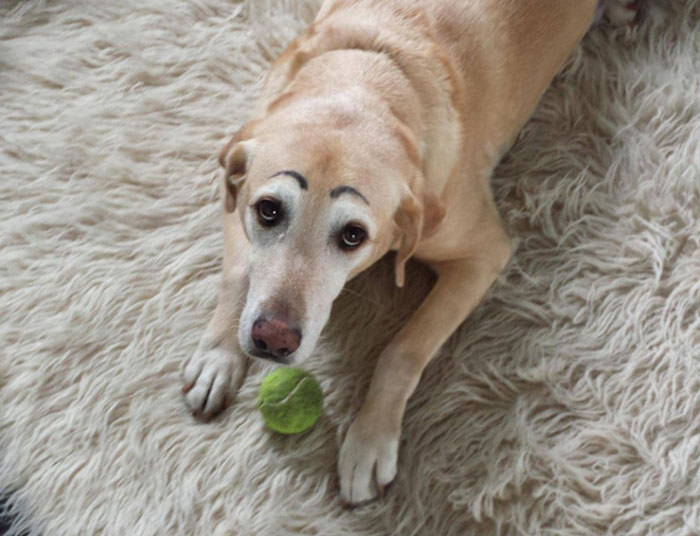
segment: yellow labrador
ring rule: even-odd
[[[185,401],[194,413],[209,418],[223,407],[227,393],[237,389],[245,375],[247,355],[288,365],[304,360],[313,350],[337,296],[346,282],[393,249],[395,253],[396,284],[404,285],[404,265],[411,256],[430,265],[439,276],[432,292],[381,354],[364,403],[342,445],[338,467],[342,499],[353,505],[375,498],[396,475],[399,437],[405,406],[429,360],[478,303],[509,259],[512,246],[501,224],[488,183],[489,174],[595,16],[597,0],[327,0],[313,23],[271,66],[259,103],[251,117],[222,151],[225,243],[223,282],[217,308],[198,349],[184,370]],[[618,3],[610,7],[628,18],[631,11]]]

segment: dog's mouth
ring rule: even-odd
[[[274,354],[257,349],[250,351],[245,352],[251,357],[263,360],[268,362],[275,363],[281,365],[288,366],[294,363],[295,360],[293,355],[282,357],[274,355]]]

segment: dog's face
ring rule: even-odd
[[[288,364],[302,360],[311,353],[329,316],[332,303],[348,280],[367,268],[393,247],[397,249],[397,283],[402,284],[403,265],[415,248],[423,225],[423,207],[410,188],[419,172],[403,141],[395,137],[357,128],[333,128],[320,124],[295,124],[282,129],[269,123],[243,129],[224,150],[220,160],[226,171],[225,205],[228,212],[237,211],[251,246],[248,261],[249,287],[237,334],[241,348],[250,355]]]

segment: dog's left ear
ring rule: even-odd
[[[403,287],[405,280],[405,264],[414,253],[421,239],[429,237],[436,232],[445,215],[445,209],[443,204],[435,195],[428,193],[422,193],[420,202],[414,193],[409,191],[404,196],[394,216],[394,222],[401,234],[401,240],[397,252],[395,262],[395,282],[398,287]]]

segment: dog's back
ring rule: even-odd
[[[587,29],[596,9],[597,0],[330,0],[325,2],[316,19],[318,33],[332,33],[335,41],[345,41],[348,46],[370,47],[389,52],[400,62],[425,62],[424,67],[430,74],[448,78],[453,104],[463,114],[463,121],[478,125],[480,135],[495,131],[512,132],[524,123],[549,83]],[[505,108],[502,103],[513,103]]]

